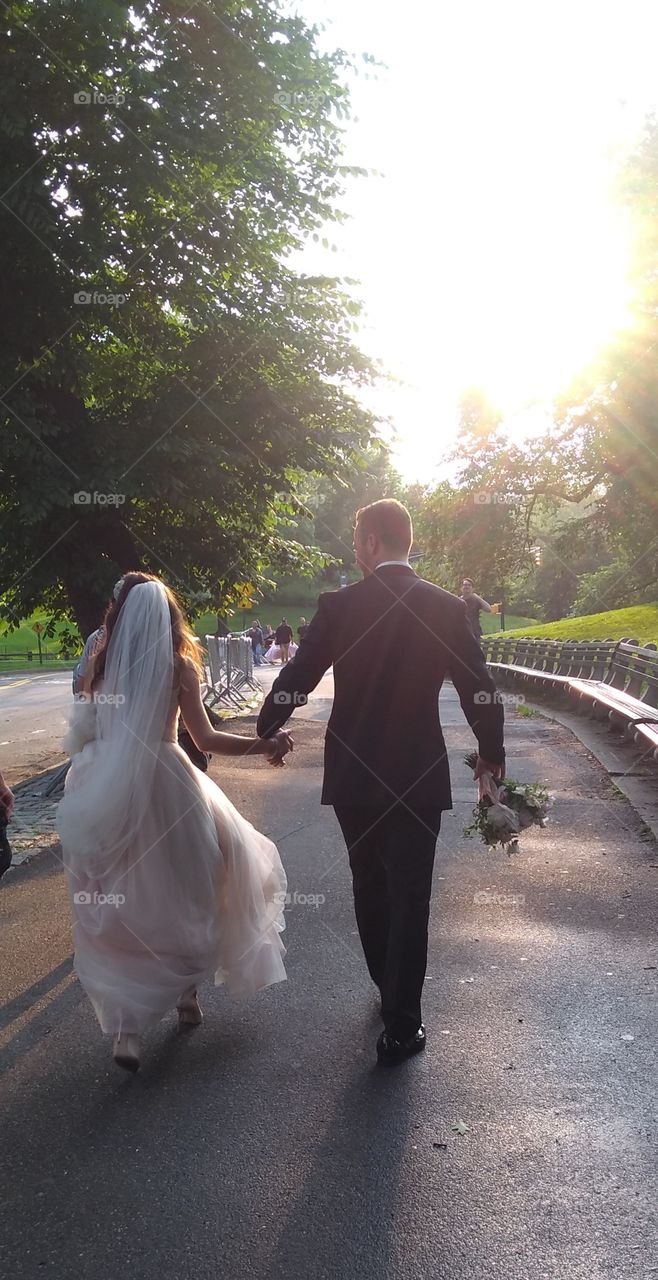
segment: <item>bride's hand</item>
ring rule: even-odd
[[[281,767],[284,763],[284,757],[287,753],[292,752],[294,745],[292,735],[284,730],[279,729],[272,737],[265,740],[267,744],[266,751],[269,763],[275,767]]]
[[[14,796],[11,790],[6,784],[0,773],[0,805],[4,806],[6,819],[9,820],[11,817],[14,804]]]

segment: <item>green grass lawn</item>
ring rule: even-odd
[[[564,619],[549,623],[534,624],[528,628],[522,624],[522,635],[532,637],[581,640],[589,639],[616,639],[629,638],[645,643],[651,641],[658,644],[658,603],[654,603],[578,617]],[[515,634],[519,634],[515,627]]]
[[[39,621],[45,626],[49,616],[44,610],[37,610],[31,617],[12,632],[0,627],[0,673],[40,670],[37,635],[33,630],[33,623]],[[71,669],[75,662],[75,657],[65,661],[58,657],[60,650],[59,635],[65,630],[70,630],[77,634],[77,628],[71,623],[60,622],[56,624],[56,636],[52,639],[47,639],[42,635],[43,666],[49,669]],[[27,660],[27,651],[32,651],[33,655],[32,661]],[[7,655],[17,655],[12,658]]]
[[[9,632],[4,628],[0,626],[0,656],[7,650],[11,652],[18,650],[25,651],[31,648],[36,654],[38,650],[37,634],[33,630],[33,624],[38,621],[45,626],[49,615],[43,611],[36,611],[30,618],[19,626],[16,630]],[[42,648],[52,653],[59,652],[59,643],[57,638],[47,639],[42,635]],[[56,624],[56,638],[65,630],[69,630],[77,634],[77,628],[71,623],[60,622]]]
[[[536,619],[531,619],[506,613],[505,617],[506,631],[514,629],[537,626]],[[487,634],[500,631],[500,616],[495,614],[488,614],[484,612],[480,614],[480,622],[484,634]]]

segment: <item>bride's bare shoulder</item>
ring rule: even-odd
[[[191,658],[182,656],[176,659],[176,666],[177,676],[180,687],[184,690],[194,689],[199,683],[199,675],[197,667]]]

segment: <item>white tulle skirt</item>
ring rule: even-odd
[[[136,837],[105,877],[93,878],[64,854],[72,900],[76,973],[91,1001],[103,1032],[140,1033],[156,1023],[173,1007],[184,992],[211,977],[235,996],[244,996],[285,979],[283,940],[286,877],[276,846],[246,821],[215,783],[193,765],[177,744],[163,741],[153,781],[152,800]],[[84,793],[100,743],[90,743],[74,759],[66,782],[66,803],[84,802]]]

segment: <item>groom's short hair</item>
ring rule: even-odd
[[[413,531],[410,513],[402,503],[395,499],[382,499],[361,508],[356,512],[356,523],[363,538],[375,534],[387,547],[408,553],[413,540]]]

